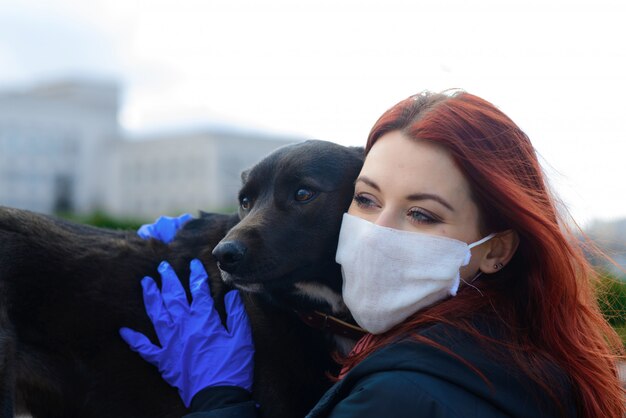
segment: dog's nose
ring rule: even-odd
[[[218,260],[220,269],[229,272],[233,272],[244,258],[246,251],[246,247],[241,241],[226,241],[224,242],[220,242],[214,249],[212,253],[216,258]]]

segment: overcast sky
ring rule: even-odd
[[[267,130],[329,140],[348,145],[363,145],[369,130],[381,112],[407,96],[425,89],[461,88],[489,100],[505,112],[525,130],[548,165],[549,177],[579,224],[594,219],[626,218],[626,4],[623,0],[603,1],[499,0],[459,1],[275,0],[171,0],[0,0],[0,89],[73,76],[118,79],[125,89],[119,122],[132,133],[210,121],[224,121]]]

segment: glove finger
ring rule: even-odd
[[[161,293],[164,305],[173,321],[176,322],[188,314],[189,309],[189,305],[184,288],[170,264],[164,261],[159,265],[158,270],[162,278],[162,291]]]
[[[173,321],[163,302],[161,294],[154,280],[150,277],[147,276],[142,279],[141,283],[143,290],[143,298],[146,312],[152,323],[157,334],[163,343],[161,338],[163,329],[166,332],[172,328]]]
[[[119,329],[119,333],[121,337],[129,346],[131,350],[136,352],[145,360],[154,365],[157,365],[158,355],[161,349],[153,344],[146,336],[141,333],[125,327]]]
[[[155,225],[155,230],[158,234],[158,238],[165,243],[171,242],[176,234],[178,229],[178,223],[176,218],[169,217],[165,216],[161,216],[156,220]]]
[[[237,335],[243,338],[251,338],[251,329],[249,319],[239,291],[234,290],[227,293],[224,298],[227,317],[227,327],[230,335]]]
[[[153,224],[144,224],[138,229],[137,234],[143,239],[157,238],[156,237],[156,233],[155,233]]]
[[[214,308],[214,302],[210,292],[208,281],[208,274],[199,259],[193,259],[190,263],[190,268],[191,272],[190,277],[190,286],[192,297],[192,305],[191,310],[197,315],[205,317],[210,325],[212,326],[222,325],[219,316]]]
[[[192,304],[195,306],[203,305],[206,310],[212,309],[213,304],[213,300],[210,294],[210,291],[208,283],[208,274],[199,259],[193,259],[190,263],[190,278],[189,280],[190,290],[192,297]]]
[[[185,213],[176,218],[176,223],[177,229],[179,229],[187,222],[192,219],[193,219],[193,216],[192,215],[188,213]]]
[[[188,221],[193,218],[190,214],[186,213],[176,218],[165,216],[159,217],[155,223],[155,229],[161,240],[165,243],[169,243],[173,240],[177,233],[180,228]]]

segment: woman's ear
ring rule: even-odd
[[[502,269],[511,259],[517,250],[519,243],[519,234],[514,230],[510,229],[499,233],[490,240],[490,249],[485,254],[479,267],[481,271],[487,274],[492,274]]]

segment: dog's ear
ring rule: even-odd
[[[249,169],[247,170],[246,170],[241,173],[241,177],[242,185],[246,183],[247,182],[250,171],[250,169]]]

